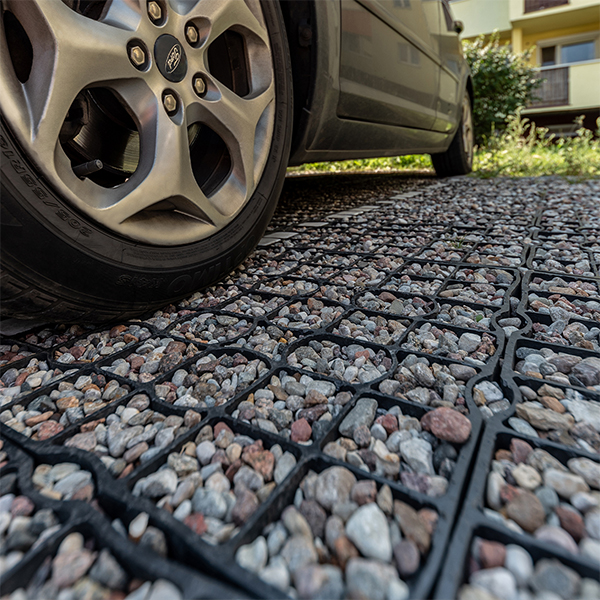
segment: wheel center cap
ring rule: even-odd
[[[187,58],[182,44],[174,36],[167,34],[163,34],[155,41],[154,52],[156,64],[163,77],[172,82],[179,82],[185,77],[187,70]]]

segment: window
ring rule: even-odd
[[[542,66],[551,66],[556,64],[556,46],[549,46],[541,48],[541,62]]]
[[[539,59],[542,67],[546,67],[564,64],[569,64],[593,60],[597,58],[597,47],[598,41],[595,39],[586,39],[583,36],[574,38],[578,41],[573,41],[573,38],[549,45],[540,45],[539,50]]]
[[[563,45],[561,48],[561,63],[571,63],[592,60],[595,58],[595,41],[592,40],[578,43]]]

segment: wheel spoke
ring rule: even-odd
[[[138,0],[109,0],[101,18],[103,23],[127,30],[134,31],[138,28],[141,18],[141,7]]]
[[[189,16],[193,16],[197,13],[208,20],[211,24],[211,29],[206,43],[209,44],[226,31],[233,27],[242,27],[252,32],[266,44],[268,44],[268,32],[249,8],[244,0],[200,0],[189,13]]]
[[[223,218],[212,206],[200,189],[194,177],[191,165],[188,136],[185,121],[181,124],[176,124],[164,111],[161,100],[154,95],[142,82],[124,82],[113,88],[130,107],[135,114],[140,132],[141,144],[140,162],[135,173],[121,189],[120,198],[110,206],[103,208],[103,221],[111,226],[115,227],[144,210],[161,204],[160,210],[172,206],[200,221],[205,221],[217,226],[223,224]]]
[[[259,120],[270,103],[274,101],[274,85],[272,84],[264,91],[254,96],[242,98],[221,84],[215,84],[218,88],[218,100],[198,102],[190,112],[208,125],[225,141],[231,156],[233,167],[233,176],[236,180],[237,187],[245,190],[242,200],[246,199],[255,186],[255,145]],[[215,199],[219,211],[225,214],[230,214],[239,208],[220,203]]]
[[[31,73],[23,88],[29,116],[28,131],[24,131],[37,161],[51,165],[61,126],[74,99],[83,88],[105,81],[139,76],[139,72],[131,65],[127,56],[127,41],[130,34],[123,30],[79,15],[60,2],[16,2],[9,3],[11,8],[26,30],[34,46],[34,57]]]

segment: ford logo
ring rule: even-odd
[[[170,50],[167,56],[165,63],[165,68],[166,72],[170,74],[174,72],[180,64],[182,56],[182,49],[179,44],[175,44]]]

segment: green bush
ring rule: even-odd
[[[521,117],[519,109],[516,115],[508,116],[506,129],[498,135],[493,135],[488,138],[486,145],[479,148],[474,156],[473,174],[480,177],[492,177],[500,175],[513,177],[524,176],[556,175],[579,179],[600,178],[600,139],[594,136],[593,132],[582,126],[583,116],[575,120],[579,127],[574,137],[557,138],[552,134],[548,135],[548,129],[536,126],[527,119]],[[595,122],[600,136],[600,118]]]
[[[532,49],[522,53],[513,53],[507,45],[500,45],[498,32],[494,32],[487,43],[483,35],[473,42],[463,41],[463,52],[472,72],[474,93],[474,130],[477,143],[481,143],[494,131],[502,131],[506,126],[510,115],[515,115],[518,110],[524,108],[534,97],[535,90],[542,84],[535,74],[535,68],[528,63]]]

